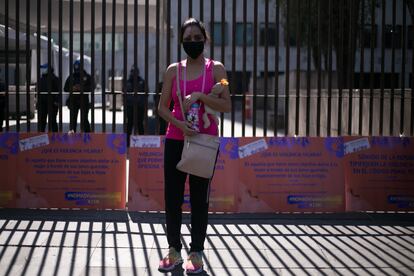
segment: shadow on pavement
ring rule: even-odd
[[[209,224],[245,223],[289,224],[295,225],[300,224],[349,225],[389,225],[414,226],[414,212],[346,212],[342,213],[240,213],[234,214],[230,213],[226,214],[209,213]],[[0,209],[0,219],[29,220],[86,221],[97,222],[101,221],[122,222],[127,222],[130,218],[133,222],[146,223],[164,223],[165,215],[163,212],[135,212],[124,210],[85,210],[63,209]],[[190,223],[190,213],[183,213],[183,223]]]
[[[204,275],[373,275],[414,275],[414,213],[386,212],[351,212],[349,213],[327,213],[221,214],[210,214],[204,253]],[[164,219],[165,214],[160,212],[130,212],[123,210],[12,209],[0,209],[0,275],[124,275],[161,275],[158,271],[158,263],[168,249]],[[190,215],[186,213],[183,217],[182,233],[183,255],[184,260],[190,247],[191,237]],[[187,275],[181,266],[168,275]]]

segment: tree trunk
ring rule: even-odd
[[[356,37],[361,1],[359,0],[347,0],[341,3],[338,3],[339,6],[337,32],[337,36],[333,40],[333,45],[336,54],[338,78],[338,86],[344,89],[352,87],[351,80],[353,79],[353,75],[355,64],[356,45],[357,41]]]
[[[407,6],[411,17],[412,23],[414,20],[414,0],[407,0]]]

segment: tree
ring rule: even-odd
[[[408,9],[408,10],[410,14],[412,21],[413,23],[414,17],[414,0],[408,0],[406,1]],[[410,35],[412,34],[407,34]]]
[[[376,4],[376,0],[305,0],[281,0],[280,3],[284,17],[289,16],[289,25],[284,21],[283,25],[285,32],[289,29],[289,38],[285,37],[285,43],[295,41],[296,36],[300,37],[299,47],[310,45],[312,50],[312,55],[315,68],[324,70],[328,70],[329,39],[331,39],[331,46],[337,61],[338,86],[345,88],[349,83],[351,74],[354,68],[358,29],[361,24],[360,19],[361,6],[367,9]],[[322,62],[319,68],[319,58]],[[369,16],[370,12],[364,13]],[[289,4],[289,12],[287,9]],[[329,25],[331,28],[329,33]]]

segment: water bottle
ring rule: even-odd
[[[200,131],[199,124],[199,111],[200,107],[199,103],[196,102],[192,104],[186,115],[186,117],[187,121],[191,124],[190,128],[198,132]]]

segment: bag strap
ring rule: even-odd
[[[185,97],[186,89],[186,81],[187,83],[186,76],[186,71],[185,71],[184,76],[184,94],[185,95],[181,96],[180,81],[180,77],[179,79],[180,73],[180,68],[181,62],[178,62],[177,64],[176,75],[176,83],[177,87],[176,91],[178,99],[179,99],[180,107],[183,117],[184,121],[185,119],[185,114],[182,102],[183,97]],[[204,93],[205,84],[206,72],[206,64],[204,59],[203,75],[202,84],[202,92]],[[213,80],[214,78],[214,72],[213,74]],[[187,70],[187,66],[186,69],[184,69]]]
[[[185,120],[185,115],[182,100],[180,85],[180,81],[179,77],[180,73],[179,74],[180,64],[182,63],[178,62],[177,64],[176,73],[176,87],[177,85],[176,93],[179,100],[180,107],[182,114],[184,122]]]

